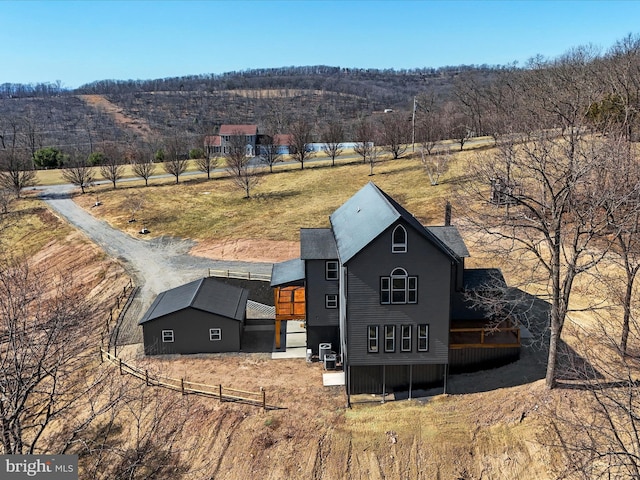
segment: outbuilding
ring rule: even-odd
[[[143,328],[144,350],[146,355],[165,354],[179,354],[237,352],[241,347],[241,341],[246,315],[246,308],[249,293],[247,289],[227,284],[212,278],[203,278],[159,294],[151,306],[139,322]]]

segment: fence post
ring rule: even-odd
[[[149,381],[148,370],[145,369],[145,381],[147,386],[149,386]]]
[[[184,395],[185,395],[184,383],[184,379],[182,377],[181,380],[181,394]]]
[[[121,359],[117,359],[119,360],[119,367],[120,375],[123,375],[122,366],[122,361]]]
[[[266,411],[266,392],[264,388],[260,386],[260,390],[262,394],[262,405],[263,411]]]
[[[223,385],[219,384],[219,399],[222,404],[223,399],[222,396],[222,386]]]
[[[99,349],[100,357],[100,362],[102,363],[104,362],[103,357],[102,344]]]

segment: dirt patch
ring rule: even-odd
[[[300,257],[300,249],[299,242],[287,241],[253,240],[251,239],[233,239],[235,240],[212,241],[202,241],[188,252],[192,255],[218,260],[264,262],[274,263]]]
[[[89,106],[105,112],[111,116],[115,121],[119,125],[129,129],[138,135],[140,135],[147,140],[152,133],[152,132],[147,122],[143,120],[129,116],[124,112],[123,108],[107,100],[103,95],[92,94],[90,95],[79,95],[78,97],[82,100]]]

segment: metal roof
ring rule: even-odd
[[[376,186],[373,182],[369,182],[331,215],[330,219],[341,263],[346,263],[361,250],[383,232],[401,218],[455,261],[460,258],[455,251],[432,232],[426,228],[405,209],[388,195]]]
[[[300,231],[300,242],[301,254],[300,258],[303,260],[321,259],[329,260],[338,258],[338,253],[335,239],[333,231],[328,228],[302,228]]]
[[[249,291],[246,289],[226,284],[212,278],[203,278],[161,293],[158,296],[139,322],[141,324],[187,308],[193,308],[241,321],[244,319]]]
[[[305,262],[299,258],[283,262],[274,264],[272,268],[271,281],[271,285],[272,287],[284,285],[295,282],[304,281],[305,277]]]

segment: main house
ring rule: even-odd
[[[474,308],[469,292],[495,287],[496,282],[506,286],[498,269],[465,269],[464,261],[469,253],[456,227],[452,226],[425,227],[405,209],[373,183],[369,183],[329,216],[330,228],[300,229],[300,258],[274,265],[272,279],[276,300],[276,321],[304,318],[307,332],[307,347],[314,356],[320,353],[320,344],[330,344],[338,354],[344,369],[347,394],[370,393],[386,393],[396,390],[409,390],[443,383],[449,370],[476,369],[511,361],[519,357],[520,347],[519,329],[511,324],[508,318],[500,318],[482,308]]]

